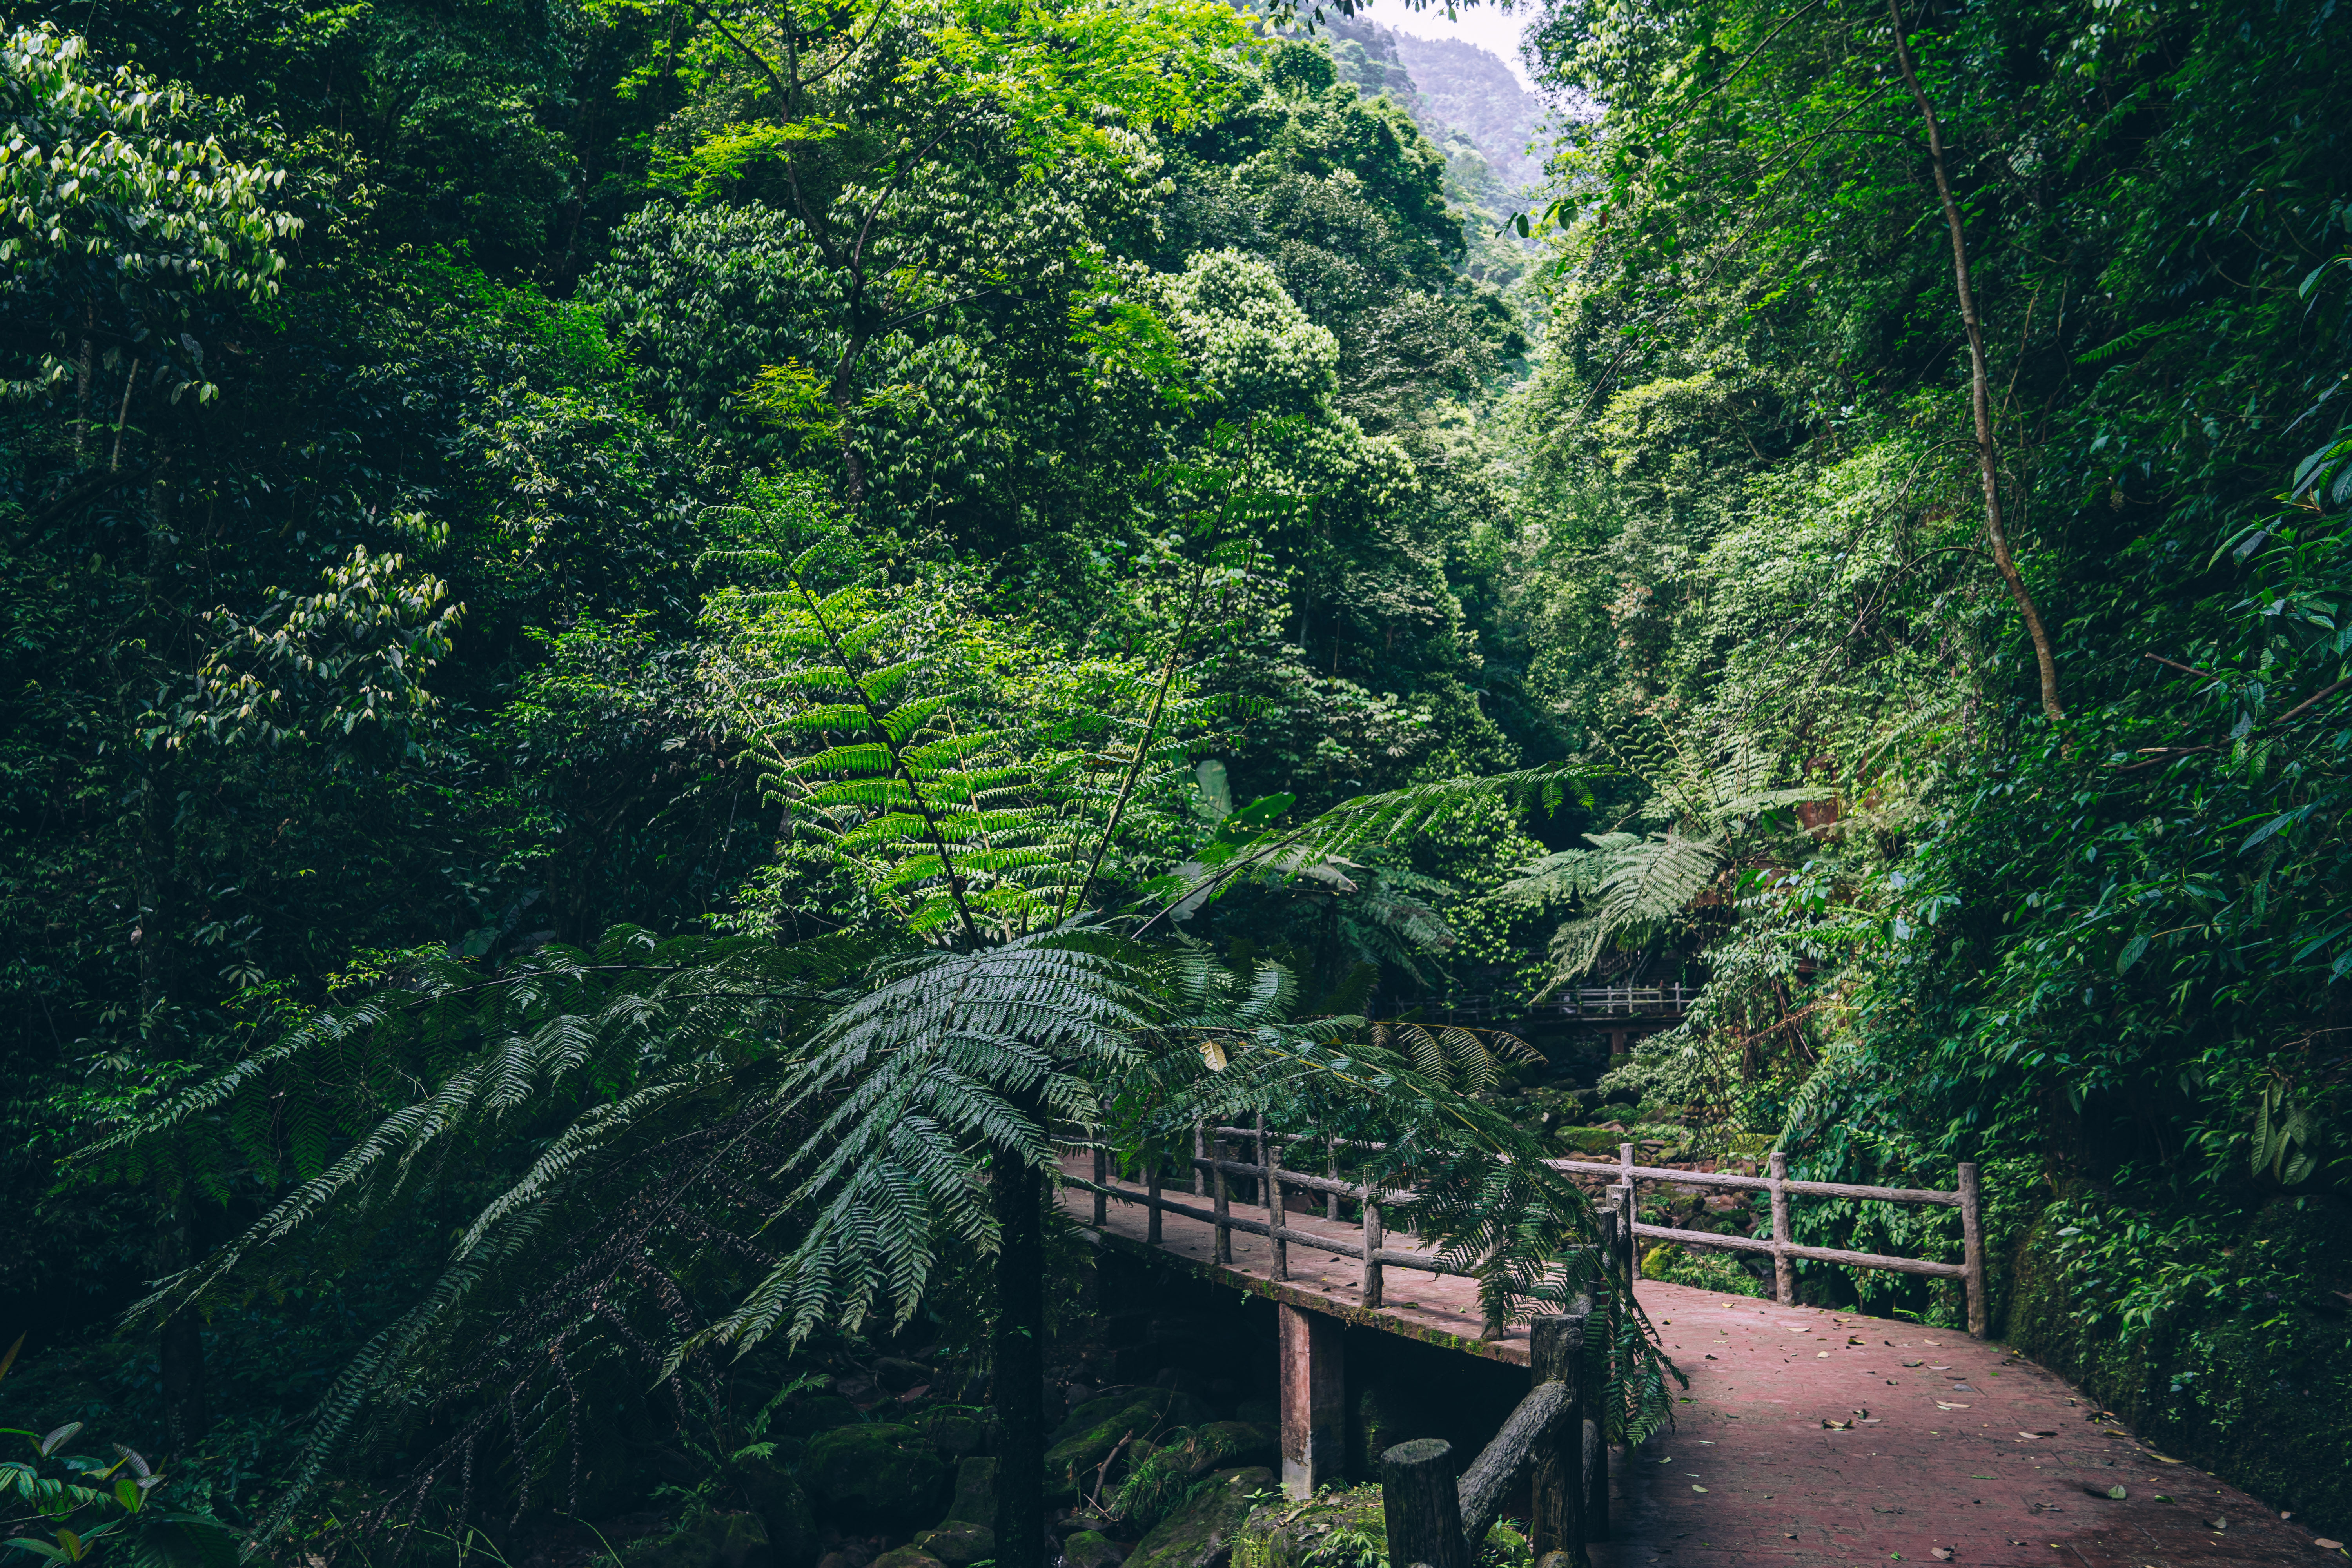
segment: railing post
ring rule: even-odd
[[[1208,1158],[1208,1143],[1205,1121],[1197,1118],[1193,1129],[1192,1152],[1195,1161]],[[1206,1189],[1203,1184],[1203,1175],[1196,1164],[1187,1170],[1187,1189],[1195,1196],[1205,1195]]]
[[[1265,1116],[1262,1111],[1255,1114],[1254,1119],[1255,1133],[1255,1148],[1253,1163],[1261,1167],[1266,1166],[1268,1147]],[[1265,1201],[1263,1191],[1253,1194],[1262,1205]],[[1264,1176],[1262,1172],[1255,1180],[1264,1181]]]
[[[1399,1445],[1385,1451],[1380,1460],[1389,1561],[1402,1568],[1471,1568],[1472,1559],[1461,1529],[1460,1503],[1451,1445],[1442,1439],[1423,1438]]]
[[[1783,1249],[1793,1241],[1787,1189],[1787,1161],[1785,1153],[1775,1150],[1769,1156],[1771,1236],[1774,1243],[1775,1301],[1783,1306],[1794,1305],[1794,1261]]]
[[[1154,1246],[1163,1245],[1162,1212],[1159,1205],[1162,1195],[1161,1173],[1156,1154],[1147,1154],[1145,1175],[1146,1194],[1149,1204],[1147,1210],[1147,1244]]]
[[[1612,1205],[1599,1215],[1602,1267],[1601,1278],[1595,1283],[1591,1312],[1584,1323],[1587,1345],[1597,1333],[1602,1342],[1585,1362],[1600,1373],[1601,1382],[1586,1384],[1580,1447],[1580,1464],[1582,1503],[1581,1538],[1587,1542],[1610,1540],[1605,1400],[1614,1393],[1616,1339],[1616,1275],[1622,1213]]]
[[[1336,1135],[1328,1135],[1327,1139],[1327,1179],[1337,1182],[1339,1173]],[[1342,1197],[1338,1192],[1332,1191],[1326,1194],[1326,1216],[1328,1221],[1339,1222],[1343,1218]]]
[[[1385,1243],[1381,1212],[1376,1194],[1368,1179],[1365,1184],[1362,1209],[1362,1238],[1365,1253],[1361,1296],[1361,1305],[1369,1310],[1383,1307],[1383,1267],[1378,1256]]]
[[[1264,1183],[1264,1194],[1272,1258],[1272,1278],[1277,1281],[1287,1280],[1287,1242],[1279,1235],[1286,1216],[1279,1174],[1278,1153],[1275,1141],[1265,1133],[1262,1116],[1259,1126],[1260,1167]]]
[[[1229,1145],[1220,1137],[1210,1143],[1213,1153],[1211,1157],[1217,1166],[1213,1173],[1214,1225],[1213,1229],[1213,1261],[1222,1266],[1233,1263],[1232,1231],[1227,1222],[1230,1215],[1230,1195],[1228,1175],[1223,1167],[1227,1158]]]
[[[1617,1191],[1617,1205],[1619,1212],[1618,1239],[1621,1251],[1622,1271],[1630,1289],[1632,1282],[1639,1279],[1639,1248],[1634,1228],[1637,1214],[1633,1180],[1629,1174]]]
[[[1984,1340],[1989,1336],[1989,1304],[1981,1232],[1979,1173],[1976,1163],[1963,1163],[1957,1167],[1964,1241],[1964,1279],[1969,1332],[1974,1339]]]
[[[1494,1342],[1502,1339],[1506,1331],[1506,1321],[1490,1303],[1486,1288],[1498,1269],[1500,1249],[1499,1246],[1487,1253],[1481,1260],[1476,1277],[1482,1309],[1481,1340]]]
[[[1106,1228],[1108,1198],[1103,1189],[1108,1184],[1108,1154],[1101,1143],[1101,1128],[1094,1129],[1095,1142],[1092,1161],[1092,1171],[1096,1190],[1093,1194],[1092,1225],[1097,1232]]]
[[[1556,1381],[1567,1383],[1571,1390],[1570,1410],[1534,1455],[1530,1485],[1532,1513],[1530,1535],[1531,1555],[1538,1562],[1554,1550],[1569,1552],[1571,1563],[1584,1563],[1581,1521],[1583,1495],[1581,1470],[1584,1422],[1581,1370],[1585,1319],[1572,1315],[1538,1317],[1529,1322],[1531,1387]]]

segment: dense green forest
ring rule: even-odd
[[[1483,1259],[1493,1301],[1521,1312],[1573,1288],[1586,1213],[1532,1158],[1639,1136],[1726,1157],[1783,1149],[1801,1175],[1943,1186],[1962,1159],[1986,1171],[1999,1332],[2167,1445],[2322,1526],[2352,1527],[2352,40],[2335,0],[2162,8],[2112,0],[1549,0],[1528,19],[1538,104],[1492,58],[1389,33],[1371,13],[1258,16],[1211,0],[385,0],[313,11],[265,0],[16,7],[0,59],[0,924],[5,933],[0,1422],[167,1458],[164,1489],[60,1491],[68,1437],[36,1445],[4,1520],[48,1557],[220,1562],[226,1524],[275,1556],[530,1551],[564,1519],[641,1521],[595,1548],[643,1568],[744,1562],[715,1520],[763,1516],[773,1568],[802,1568],[882,1505],[801,1463],[860,1396],[922,1376],[925,1447],[842,1458],[922,1490],[984,1442],[999,1562],[1051,1562],[1053,1389],[1088,1332],[1087,1269],[1047,1201],[1055,1137],[1089,1129],[1129,1163],[1182,1151],[1193,1118],[1266,1109],[1392,1146],[1432,1183],[1424,1229]],[[1701,986],[1690,1017],[1621,1058],[1530,1011],[1563,988],[1616,980]],[[1819,1245],[1956,1258],[1949,1217],[1841,1202],[1802,1211]],[[1808,1264],[1806,1299],[1958,1322],[1943,1286]],[[1135,1456],[1109,1518],[1148,1527],[1198,1472]],[[1736,1290],[1748,1277],[1708,1254],[1655,1265]],[[1246,1427],[1231,1389],[1187,1428]]]

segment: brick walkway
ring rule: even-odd
[[[1595,1568],[1730,1568],[1731,1564],[1951,1562],[1968,1565],[2065,1564],[2069,1568],[2191,1568],[2201,1564],[2340,1562],[2313,1546],[2311,1533],[2187,1464],[2168,1461],[2122,1431],[2057,1376],[1961,1334],[1850,1314],[1795,1308],[1644,1281],[1638,1292],[1670,1353],[1692,1380],[1675,1429],[1621,1459],[1612,1489],[1613,1542],[1592,1548]]]

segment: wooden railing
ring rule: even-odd
[[[1675,985],[1588,987],[1561,991],[1542,1001],[1498,1000],[1493,993],[1415,999],[1408,1005],[1423,1013],[1445,1016],[1601,1017],[1682,1017],[1698,995],[1700,987]]]
[[[1419,1439],[1391,1447],[1380,1457],[1383,1510],[1390,1561],[1402,1568],[1470,1568],[1517,1474],[1532,1468],[1529,1543],[1536,1561],[1560,1551],[1580,1565],[1586,1542],[1608,1539],[1606,1454],[1583,1384],[1584,1338],[1593,1313],[1535,1318],[1530,1324],[1530,1391],[1466,1471],[1456,1479],[1452,1445],[1441,1439]]]
[[[1794,1304],[1794,1262],[1801,1259],[1961,1281],[1969,1334],[1982,1340],[1989,1333],[1989,1300],[1982,1246],[1979,1173],[1975,1163],[1959,1163],[1956,1190],[1911,1189],[1790,1179],[1782,1153],[1770,1154],[1767,1177],[1636,1165],[1631,1142],[1621,1144],[1615,1164],[1560,1158],[1545,1162],[1554,1171],[1615,1177],[1604,1206],[1618,1213],[1621,1246],[1646,1237],[1696,1247],[1765,1253],[1774,1259],[1776,1300]],[[1147,1240],[1160,1243],[1160,1214],[1172,1212],[1211,1224],[1214,1230],[1214,1262],[1231,1264],[1233,1231],[1269,1237],[1273,1243],[1273,1278],[1288,1279],[1287,1247],[1296,1244],[1364,1262],[1360,1304],[1374,1310],[1383,1305],[1386,1268],[1399,1267],[1433,1274],[1475,1278],[1475,1272],[1423,1253],[1395,1250],[1387,1245],[1387,1212],[1412,1205],[1413,1194],[1339,1179],[1340,1150],[1376,1152],[1383,1146],[1269,1130],[1261,1116],[1252,1127],[1196,1127],[1192,1167],[1208,1188],[1209,1208],[1166,1198],[1157,1168],[1148,1172],[1143,1194],[1110,1184],[1106,1152],[1095,1147],[1092,1190],[1095,1224],[1102,1225],[1110,1199],[1148,1209]],[[1796,1196],[1821,1196],[1958,1208],[1962,1221],[1963,1260],[1958,1264],[1801,1245],[1793,1240],[1789,1200]],[[1635,1213],[1636,1184],[1643,1179],[1718,1189],[1765,1191],[1771,1196],[1769,1237],[1679,1229],[1640,1223]],[[1342,1200],[1360,1204],[1360,1240],[1351,1242],[1288,1226],[1286,1194],[1294,1190],[1324,1194],[1328,1219],[1340,1220]],[[1283,1145],[1319,1147],[1328,1174],[1319,1176],[1285,1165]],[[1238,1177],[1256,1182],[1262,1221],[1234,1212],[1231,1181]],[[1233,1157],[1242,1141],[1252,1144],[1258,1157],[1249,1163]],[[1503,1325],[1489,1321],[1486,1337],[1499,1337]]]
[[[1626,1218],[1632,1236],[1689,1246],[1764,1253],[1775,1260],[1775,1299],[1783,1305],[1794,1303],[1794,1260],[1804,1259],[1961,1281],[1964,1289],[1969,1333],[1980,1340],[1989,1333],[1989,1301],[1981,1237],[1980,1192],[1978,1167],[1970,1162],[1958,1164],[1956,1190],[1909,1189],[1789,1179],[1784,1153],[1769,1156],[1769,1175],[1761,1177],[1636,1165],[1632,1143],[1621,1143],[1616,1164],[1569,1160],[1547,1162],[1555,1170],[1616,1176],[1618,1188],[1630,1194],[1639,1180],[1668,1181],[1681,1185],[1768,1192],[1770,1196],[1770,1237],[1684,1230],[1639,1223],[1629,1213]],[[1790,1196],[1822,1196],[1958,1208],[1962,1221],[1963,1260],[1957,1264],[1800,1245],[1791,1240]]]

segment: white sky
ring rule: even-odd
[[[1518,51],[1523,26],[1537,15],[1537,6],[1525,4],[1506,14],[1490,0],[1475,5],[1457,5],[1456,18],[1449,21],[1442,0],[1421,11],[1412,9],[1401,0],[1373,0],[1359,5],[1358,16],[1391,29],[1423,38],[1456,38],[1479,46],[1498,56],[1526,86],[1533,87]]]

